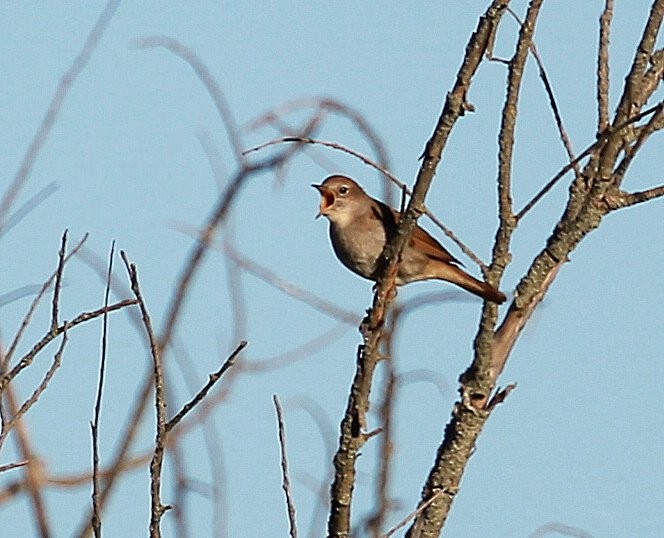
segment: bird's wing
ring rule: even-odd
[[[434,238],[423,228],[416,226],[410,239],[409,246],[418,250],[424,253],[430,257],[444,262],[463,265],[460,261],[453,256]],[[397,224],[401,216],[399,212],[392,210]]]
[[[425,253],[431,257],[448,263],[461,264],[461,262],[449,253],[440,243],[421,227],[417,226],[411,236],[410,245],[420,251]]]

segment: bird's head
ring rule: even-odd
[[[318,185],[314,184],[311,186],[318,190],[321,196],[319,211],[316,217],[325,216],[332,222],[336,224],[342,225],[349,221],[357,216],[362,215],[369,205],[371,199],[357,183],[349,177],[338,175],[334,175],[325,179],[322,184]]]

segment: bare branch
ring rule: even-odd
[[[442,495],[445,493],[447,493],[445,489],[440,489],[426,501],[423,503],[415,510],[409,514],[394,527],[387,532],[384,536],[384,538],[391,538],[399,530],[404,527],[412,520],[416,517],[424,510],[427,508]]]
[[[359,318],[355,313],[344,310],[323,298],[317,297],[309,292],[282,278],[272,271],[265,267],[260,265],[237,252],[228,242],[224,242],[223,249],[229,258],[239,267],[286,294],[308,305],[318,311],[340,321],[352,325],[357,325]]]
[[[609,125],[609,94],[610,74],[609,55],[610,33],[613,14],[614,0],[605,0],[605,6],[599,22],[600,24],[598,54],[597,65],[597,92],[598,118],[597,133],[605,132]]]
[[[49,343],[60,335],[76,326],[101,316],[105,313],[117,311],[129,306],[137,304],[136,300],[132,299],[126,299],[105,307],[80,314],[71,321],[65,322],[54,330],[50,331],[41,338],[32,348],[27,354],[23,356],[16,366],[0,378],[0,393],[7,387],[8,383],[12,381],[20,372],[31,364],[37,354]]]
[[[101,355],[98,384],[94,410],[94,415],[91,425],[93,459],[92,496],[92,518],[91,525],[96,538],[101,538],[101,512],[99,506],[99,430],[102,396],[106,366],[106,361],[108,345],[108,313],[106,312],[103,317],[101,348]],[[110,296],[113,265],[113,261],[115,252],[115,241],[113,241],[110,249],[104,299],[104,306],[108,307]]]
[[[658,125],[664,118],[664,101],[660,101],[656,108],[655,112],[646,125],[639,130],[636,140],[633,144],[625,149],[625,154],[613,173],[612,182],[615,186],[620,186],[632,161],[645,142],[656,129]]]
[[[228,519],[228,509],[224,486],[227,482],[225,475],[223,452],[220,441],[221,437],[213,420],[201,421],[203,436],[211,472],[210,474],[211,500],[213,515],[210,530],[211,536],[229,536],[227,527]],[[194,363],[182,346],[177,346],[174,357],[180,369],[181,375],[188,389],[192,394],[196,391],[198,384],[194,371]]]
[[[21,459],[28,462],[23,468],[23,482],[34,517],[40,538],[50,538],[53,534],[44,493],[44,464],[33,448],[25,421],[20,419],[16,423],[16,446]],[[3,395],[12,416],[16,416],[18,409],[15,392],[12,386],[8,386]]]
[[[2,365],[0,365],[0,373],[5,373],[22,337],[30,322],[38,305],[48,289],[56,278],[57,270],[42,284],[41,288],[32,302],[26,314],[23,319],[19,328],[2,361]],[[65,263],[69,261],[79,250],[88,238],[86,233],[79,242],[65,258]],[[1,387],[0,392],[2,392]]]
[[[192,249],[186,261],[178,279],[167,310],[165,323],[159,341],[159,347],[165,350],[173,336],[173,332],[178,321],[185,298],[193,278],[204,258],[209,245],[212,244],[217,229],[224,222],[237,195],[247,180],[254,175],[277,167],[291,158],[299,151],[301,144],[297,144],[283,152],[253,164],[248,164],[237,171],[215,205],[205,224],[199,241]],[[302,134],[306,136],[310,130],[315,128],[315,124],[310,123]]]
[[[639,43],[638,43],[630,71],[626,78],[622,95],[612,124],[614,128],[639,112],[645,104],[650,96],[648,90],[652,91],[654,87],[647,89],[643,86],[648,65],[652,58],[657,38],[664,16],[664,0],[654,0]],[[602,181],[607,181],[611,179],[615,162],[626,143],[625,138],[630,136],[629,130],[625,131],[614,130],[602,146],[596,175]]]
[[[640,87],[648,64],[652,56],[661,24],[664,17],[664,0],[654,0],[645,26],[632,63],[630,71],[626,78],[624,89],[614,120],[613,125],[621,124],[640,110],[645,103],[646,95],[642,95]]]
[[[510,0],[494,0],[480,20],[475,32],[471,37],[453,89],[447,94],[444,106],[434,131],[424,150],[422,162],[408,207],[398,226],[398,230],[393,239],[387,244],[382,256],[386,263],[377,284],[372,307],[368,316],[362,325],[364,344],[358,349],[356,372],[350,392],[345,415],[341,422],[339,447],[334,459],[335,477],[331,489],[331,503],[327,534],[331,537],[347,537],[350,532],[350,516],[356,472],[355,463],[361,448],[366,443],[366,419],[374,371],[380,358],[379,343],[383,333],[386,311],[394,297],[393,293],[400,256],[416,225],[417,218],[423,210],[425,196],[430,186],[453,127],[459,118],[472,108],[466,98],[469,88],[491,40],[491,36]]]
[[[659,87],[664,76],[664,49],[660,48],[651,55],[649,68],[643,77],[640,88],[641,92],[642,92],[644,104],[647,103],[654,93]],[[660,125],[658,129],[662,129]]]
[[[210,375],[207,384],[171,419],[165,425],[165,432],[167,433],[177,425],[207,394],[217,382],[221,379],[225,372],[231,368],[235,363],[236,358],[239,354],[247,345],[247,341],[242,341],[231,354],[218,371]]]
[[[624,207],[630,206],[657,198],[658,198],[664,195],[664,185],[662,185],[651,189],[630,194],[627,198],[627,203]]]
[[[291,487],[288,468],[285,427],[283,416],[283,411],[277,395],[273,395],[273,402],[276,410],[277,416],[279,436],[279,441],[281,453],[282,485],[286,498],[289,521],[289,530],[291,538],[297,538],[298,533],[297,529],[296,512]]]
[[[16,462],[8,464],[2,465],[0,465],[0,473],[8,471],[13,469],[16,468],[22,467],[28,464],[28,461],[19,461],[21,462]]]
[[[155,393],[156,428],[154,452],[150,466],[151,488],[151,503],[150,536],[156,538],[161,536],[160,524],[162,516],[171,506],[161,504],[161,474],[167,434],[165,412],[166,408],[165,391],[165,382],[162,359],[156,335],[154,331],[149,313],[141,292],[136,265],[129,262],[125,252],[121,250],[121,255],[128,273],[132,290],[141,311],[146,333],[149,339],[153,363],[153,369]]]
[[[575,156],[571,141],[565,127],[559,107],[553,91],[553,87],[551,83],[545,68],[544,63],[539,52],[534,38],[531,44],[530,51],[537,65],[540,78],[542,80],[556,124],[560,137],[569,159],[573,166],[576,176],[580,176],[581,172],[577,162],[575,164]],[[520,26],[523,24],[517,14],[509,7],[508,12],[516,19]],[[509,66],[512,62],[507,62]]]
[[[380,168],[386,170],[390,169],[388,154],[383,142],[378,134],[360,112],[350,106],[335,99],[323,97],[317,98],[301,98],[286,102],[264,113],[247,125],[247,130],[254,130],[266,124],[275,125],[281,116],[306,108],[313,107],[322,112],[330,112],[349,119],[374,149]],[[392,206],[392,192],[384,182],[384,202]],[[292,130],[281,129],[282,134],[293,135]]]
[[[61,365],[63,352],[68,340],[67,333],[64,332],[62,340],[51,365],[38,386],[27,400],[23,403],[15,414],[11,418],[3,424],[2,432],[0,435],[0,448],[2,447],[9,434],[18,422],[34,405],[38,401],[40,397],[47,388],[54,375]]]
[[[628,193],[610,194],[605,196],[604,200],[610,209],[613,210],[621,209],[645,202],[664,196],[664,184],[647,190],[633,193]]]
[[[478,331],[474,343],[474,356],[472,364],[461,376],[460,399],[456,404],[442,442],[438,449],[434,464],[424,485],[419,505],[426,502],[442,489],[448,493],[439,496],[417,515],[407,534],[411,538],[417,536],[438,536],[447,518],[467,464],[474,450],[476,441],[489,415],[485,407],[496,384],[496,379],[490,370],[495,326],[498,315],[498,305],[485,301]],[[532,45],[534,32],[543,0],[531,0],[524,22],[521,27],[514,55],[510,61],[506,96],[503,109],[499,139],[498,203],[500,221],[487,280],[494,285],[499,282],[510,259],[509,248],[512,234],[517,224],[513,212],[511,187],[513,151],[518,105],[525,64]]]
[[[59,260],[55,275],[55,282],[52,303],[52,309],[51,330],[56,329],[59,324],[59,301],[62,282],[62,278],[64,269],[68,231],[65,229],[61,241],[61,247],[58,256],[58,260]]]
[[[553,176],[538,192],[515,216],[517,223],[559,182],[575,165],[606,143],[610,136],[635,123],[647,116],[656,112],[660,107],[660,103],[643,111],[630,118],[625,122],[615,127],[610,128],[607,132],[601,135],[599,139],[588,146],[571,162],[562,167],[560,171]],[[662,127],[657,124],[656,127]]]

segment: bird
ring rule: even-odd
[[[375,282],[380,275],[384,261],[381,255],[387,242],[396,232],[402,214],[368,195],[356,181],[344,175],[331,175],[320,184],[311,184],[321,195],[319,211],[315,218],[323,216],[329,220],[329,233],[334,252],[343,265],[361,277]],[[461,262],[449,253],[440,243],[421,227],[416,226],[409,241],[403,251],[396,278],[396,285],[401,286],[413,282],[432,279],[442,280],[456,285],[481,298],[500,304],[506,300],[505,294],[487,283],[476,279],[461,268]]]

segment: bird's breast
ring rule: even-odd
[[[378,259],[382,252],[385,245],[385,234],[383,228],[378,228],[363,230],[357,230],[351,226],[343,227],[331,223],[330,230],[330,236],[333,248],[338,258],[348,269],[365,278],[375,280]]]

